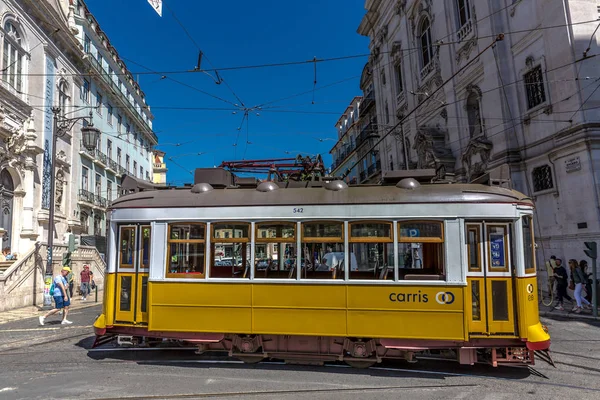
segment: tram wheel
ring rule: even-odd
[[[238,359],[246,364],[256,364],[264,360],[264,357],[261,355],[249,355],[247,356],[239,356],[237,357]]]
[[[362,369],[366,369],[371,367],[377,363],[374,361],[345,361],[345,363],[353,368]]]

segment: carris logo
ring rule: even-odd
[[[451,304],[454,302],[455,298],[454,294],[451,292],[438,292],[435,297],[436,301],[440,304]]]

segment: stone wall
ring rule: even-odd
[[[0,311],[33,305],[43,306],[44,276],[47,252],[47,246],[38,242],[32,250],[25,254],[9,268],[0,274]],[[105,264],[96,249],[92,247],[81,246],[72,254],[72,268],[75,275],[75,291],[79,285],[79,275],[85,264],[89,264],[99,291],[103,289]],[[54,246],[53,263],[54,275],[58,274],[61,268],[62,256],[67,250],[67,246]]]

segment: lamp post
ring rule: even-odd
[[[61,111],[61,107],[52,107],[53,116],[53,137],[50,167],[51,174],[50,179],[50,203],[48,227],[47,254],[47,259],[45,273],[44,306],[50,306],[52,293],[49,293],[53,274],[52,259],[53,253],[55,203],[55,162],[57,139],[64,136],[79,121],[89,118],[89,124],[81,129],[83,142],[84,147],[91,151],[95,149],[101,131],[93,126],[91,110],[88,117],[86,116],[71,118],[66,118],[60,115]]]

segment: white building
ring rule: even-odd
[[[133,176],[150,181],[153,161],[150,148],[158,142],[152,130],[152,117],[141,90],[83,2],[74,0],[0,0],[0,140],[0,203],[3,207],[0,216],[0,247],[10,247],[13,252],[24,254],[32,248],[35,241],[47,241],[50,200],[50,154],[56,153],[55,176],[56,180],[54,237],[60,242],[64,232],[71,226],[74,233],[105,236],[104,210],[109,202],[118,196],[121,174],[128,172]],[[95,154],[90,154],[80,145],[82,121],[78,122],[62,137],[58,138],[56,149],[52,149],[53,121],[52,108],[60,105],[63,117],[72,118],[93,113],[93,122],[103,132]]]
[[[359,33],[369,37],[378,120],[390,122],[379,126],[379,134],[383,135],[398,124],[379,146],[383,174],[393,165],[402,168],[435,168],[440,175],[453,173],[456,180],[468,181],[495,167],[508,165],[514,188],[534,196],[537,206],[538,259],[548,259],[551,254],[564,258],[583,258],[582,241],[600,239],[600,89],[600,59],[591,56],[599,53],[600,29],[593,35],[598,23],[600,3],[596,0],[517,1],[449,0],[366,0],[365,5],[367,12],[358,29]],[[499,33],[504,33],[504,39],[489,48]]]
[[[359,125],[360,107],[362,100],[362,96],[356,96],[354,98],[335,124],[338,140],[329,152],[332,156],[331,176],[339,176],[343,174],[353,166],[356,161],[356,141],[360,133]],[[345,178],[345,181],[350,184],[354,184],[358,183],[358,169],[354,167]]]
[[[158,143],[157,138],[152,129],[153,116],[146,102],[145,95],[91,12],[83,0],[75,0],[72,25],[81,46],[81,56],[84,61],[83,68],[84,76],[78,81],[80,90],[73,94],[72,102],[80,116],[93,111],[93,123],[102,132],[101,139],[95,151],[91,152],[85,149],[78,140],[73,143],[73,170],[76,171],[77,184],[71,187],[71,197],[73,204],[69,225],[82,235],[82,241],[86,240],[85,236],[89,236],[89,244],[96,245],[99,249],[104,246],[106,234],[106,218],[105,213],[108,203],[118,197],[120,192],[120,180],[123,173],[151,183],[153,178],[153,166],[154,160],[151,149]]]

